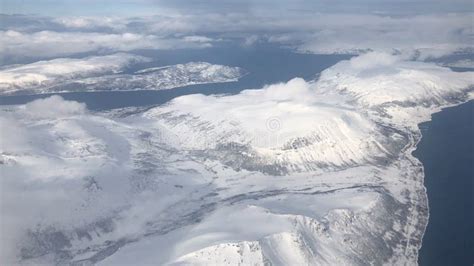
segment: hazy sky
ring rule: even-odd
[[[248,12],[258,10],[270,10],[274,11],[295,10],[314,12],[333,12],[338,13],[342,12],[355,13],[385,13],[400,14],[454,12],[472,12],[474,2],[470,0],[401,0],[397,1],[391,0],[353,0],[349,1],[339,0],[320,0],[316,1],[302,0],[285,1],[281,0],[231,0],[227,1],[213,0],[199,1],[195,0],[174,0],[170,1],[158,0],[40,0],[1,0],[0,13],[11,14],[36,14],[57,16],[74,15],[148,15],[165,13],[172,10],[182,13],[207,12]]]

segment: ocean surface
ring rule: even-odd
[[[474,154],[474,100],[455,107],[447,108],[433,115],[432,121],[419,124],[422,134],[422,138],[413,154],[423,163],[425,172],[424,182],[427,189],[430,215],[428,225],[423,240],[419,256],[419,265],[424,266],[451,266],[474,265]]]

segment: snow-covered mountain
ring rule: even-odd
[[[75,88],[87,91],[126,90],[161,90],[168,89],[190,85],[211,83],[232,82],[236,81],[246,73],[242,68],[219,65],[215,65],[205,62],[190,62],[190,63],[143,69],[132,74],[123,74],[113,75],[76,80],[70,83],[59,85],[50,89],[54,91],[64,91],[68,88]]]
[[[148,264],[199,265],[318,265],[415,264],[427,218],[427,206],[422,166],[411,154],[420,136],[417,124],[430,118],[431,114],[446,106],[473,99],[473,72],[458,73],[432,64],[406,61],[399,57],[386,54],[369,53],[337,64],[321,73],[318,80],[308,82],[298,78],[229,96],[190,95],[179,97],[164,105],[151,108],[128,108],[96,113],[91,112],[82,104],[68,101],[56,96],[19,106],[2,107],[0,116],[6,129],[1,131],[2,213],[1,226],[6,235],[1,241],[2,258],[8,262],[61,264],[144,265]],[[210,66],[192,66],[202,73]],[[137,74],[156,73],[162,69],[151,69]]]
[[[380,131],[376,125],[351,107],[341,108],[325,104],[324,99],[316,95],[312,84],[307,83],[302,79],[293,79],[287,83],[272,85],[260,90],[248,90],[234,96],[218,97],[198,95],[177,98],[166,106],[149,110],[144,115],[177,135],[180,147],[198,154],[204,158],[212,157],[236,169],[258,170],[277,175],[312,170],[316,171],[327,168],[342,168],[352,165],[357,165],[376,160],[394,153],[391,146],[384,147],[383,143],[389,142],[388,137],[403,139],[397,132]]]
[[[215,65],[205,62],[193,62],[168,66],[143,69],[131,74],[124,73],[127,67],[134,66],[139,63],[150,62],[149,58],[130,54],[120,53],[106,56],[95,56],[82,59],[63,58],[17,66],[7,66],[0,70],[0,95],[18,95],[65,92],[99,91],[122,90],[161,90],[197,84],[228,82],[236,81],[246,73],[242,68],[219,65]]]
[[[136,63],[150,61],[146,57],[123,53],[103,56],[93,56],[81,59],[67,58],[61,58],[45,61],[41,61],[29,64],[9,66],[3,67],[0,71],[0,94],[26,93],[22,91],[27,90],[27,93],[41,93],[48,92],[46,88],[62,82],[80,78],[91,77],[121,72],[123,68]]]

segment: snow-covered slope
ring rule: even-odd
[[[316,97],[311,84],[297,78],[283,84],[272,85],[260,90],[248,90],[234,96],[219,97],[198,95],[177,98],[166,106],[152,109],[146,112],[144,116],[155,121],[177,135],[181,148],[198,153],[205,158],[211,157],[237,169],[257,169],[278,175],[296,171],[319,170],[328,167],[343,167],[360,164],[388,156],[394,152],[391,147],[384,147],[384,143],[389,143],[387,138],[397,136],[403,138],[394,132],[382,132],[377,129],[377,125],[352,108],[341,108],[325,104],[323,99]]]
[[[388,105],[392,104],[402,106],[415,105],[444,105],[463,94],[472,84],[473,78],[472,72],[454,72],[447,68],[427,63],[411,61],[404,61],[399,57],[383,53],[373,52],[360,57],[356,57],[350,60],[341,62],[334,66],[322,72],[317,88],[325,92],[333,92],[350,95],[350,99],[357,101],[358,105],[372,108],[378,105]]]
[[[81,59],[64,58],[38,62],[26,65],[6,67],[0,71],[0,95],[10,95],[51,93],[60,92],[100,91],[121,90],[156,90],[169,89],[188,85],[236,81],[246,73],[241,68],[210,64],[205,62],[193,62],[162,67],[143,69],[132,74],[123,73],[126,68],[138,63],[149,62],[150,58],[129,54],[120,53],[112,55],[88,57]]]
[[[64,58],[55,59],[47,61],[41,61],[29,64],[17,66],[7,67],[0,70],[0,94],[8,94],[24,90],[38,90],[38,92],[45,92],[40,87],[48,87],[58,83],[73,79],[96,76],[120,72],[125,67],[140,62],[149,61],[144,57],[122,53],[112,55],[87,57],[82,59]]]
[[[191,62],[189,63],[160,67],[143,69],[133,74],[125,74],[113,75],[77,80],[68,84],[62,84],[53,88],[54,91],[63,91],[67,88],[75,87],[87,91],[122,90],[161,90],[168,89],[190,85],[211,83],[230,82],[235,82],[246,73],[242,68],[219,65],[215,65],[205,62]]]
[[[223,265],[296,265],[398,265],[415,264],[427,218],[427,204],[423,181],[423,167],[411,154],[420,136],[417,124],[430,118],[430,114],[445,106],[472,99],[473,72],[458,73],[425,63],[408,62],[390,55],[370,53],[335,65],[322,73],[319,80],[309,82],[296,78],[286,83],[276,84],[230,96],[191,95],[179,97],[165,105],[148,109],[130,108],[92,114],[81,104],[54,97],[20,106],[4,107],[0,113],[5,130],[1,131],[2,180],[1,222],[2,230],[2,262],[61,264],[73,263],[112,265]]]

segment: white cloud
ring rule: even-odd
[[[471,13],[466,14],[451,14],[408,16],[398,17],[367,15],[343,15],[331,14],[319,15],[311,21],[307,19],[301,21],[301,27],[293,26],[297,29],[305,29],[305,33],[298,30],[291,32],[282,33],[270,36],[269,40],[290,45],[303,52],[318,53],[357,53],[361,51],[372,50],[390,53],[394,51],[409,53],[419,52],[422,59],[447,55],[466,48],[472,49],[472,28],[470,24]]]
[[[285,45],[289,45],[303,52],[330,54],[331,53],[352,53],[367,50],[390,52],[397,50],[412,53],[416,51],[420,52],[423,58],[442,56],[467,47],[473,48],[472,29],[471,21],[472,13],[411,15],[399,16],[364,14],[327,13],[292,11],[282,13],[262,12],[253,13],[232,13],[225,16],[217,13],[206,14],[204,20],[201,15],[173,16],[165,18],[160,17],[155,20],[151,18],[144,19],[144,24],[153,29],[164,23],[171,25],[173,21],[181,26],[174,28],[174,32],[210,32],[227,36],[243,36],[243,44],[251,44],[260,39],[265,39]],[[167,30],[173,32],[172,27]]]
[[[361,56],[355,57],[350,60],[350,64],[353,68],[361,70],[368,69],[372,69],[377,67],[381,67],[393,65],[396,61],[400,60],[401,59],[397,56],[390,54],[379,52],[370,52],[372,53],[368,53]]]
[[[123,18],[117,17],[103,17],[105,16],[97,17],[89,17],[83,16],[75,17],[77,16],[71,17],[64,16],[62,17],[57,17],[52,19],[52,21],[61,25],[67,28],[74,29],[93,29],[100,28],[118,30],[126,28],[126,23],[128,21]]]
[[[182,39],[184,39],[184,41],[189,42],[206,43],[209,43],[213,41],[214,40],[205,36],[191,35],[193,36],[186,36]]]
[[[210,47],[216,40],[232,38],[240,40],[244,45],[250,45],[258,41],[269,41],[292,47],[302,52],[330,54],[331,53],[357,53],[368,50],[387,52],[399,51],[407,53],[420,53],[420,58],[439,57],[467,48],[473,49],[472,20],[472,13],[453,13],[402,15],[395,16],[358,13],[329,13],[307,12],[300,10],[287,10],[283,12],[273,12],[269,10],[260,10],[253,12],[241,12],[237,11],[225,14],[209,12],[203,13],[185,13],[173,12],[156,16],[134,17],[72,17],[50,18],[49,24],[47,18],[37,18],[40,22],[34,31],[30,26],[5,26],[5,30],[0,33],[4,56],[54,56],[84,52],[93,52],[103,50],[126,51],[143,48],[158,49],[194,48]]]
[[[23,111],[28,115],[33,117],[40,118],[58,118],[76,115],[80,115],[86,113],[86,106],[84,103],[80,103],[72,101],[65,101],[62,97],[55,95],[44,99],[35,100],[26,104]]]
[[[251,46],[258,42],[259,40],[259,36],[255,35],[251,35],[247,37],[244,40],[244,46]]]
[[[78,32],[66,32],[44,31],[29,33],[8,30],[6,31],[0,31],[0,40],[2,40],[2,56],[15,57],[54,57],[89,52],[95,52],[103,50],[108,51],[128,51],[136,49],[166,49],[189,48],[200,48],[209,47],[210,43],[201,38],[199,40],[193,39],[184,39],[172,37],[160,37],[155,35],[125,32],[121,33]]]

